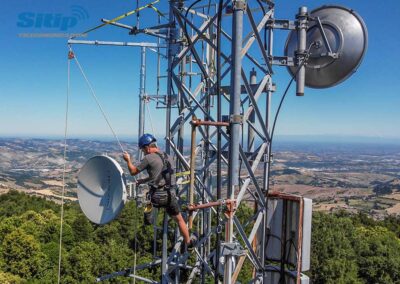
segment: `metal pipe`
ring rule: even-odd
[[[161,73],[160,75],[161,61],[160,49],[161,48],[157,47],[157,74],[156,87],[156,95],[158,96],[160,92],[160,79]],[[157,44],[159,47],[161,43],[161,39],[159,38],[157,38]],[[161,17],[159,14],[158,16],[158,23],[159,25],[161,21]]]
[[[132,26],[130,26],[116,22],[111,22],[111,20],[105,19],[104,18],[100,20],[104,23],[105,23],[119,27],[124,28],[129,30],[133,30],[134,27]],[[138,27],[138,23],[136,27],[137,29]]]
[[[252,245],[252,248],[257,254],[258,242],[257,234],[255,234],[253,240],[248,239],[250,240],[248,241],[250,241]],[[257,272],[254,266],[253,271],[253,279],[255,279],[257,275]],[[257,202],[254,202],[254,212],[256,213],[258,210]]]
[[[297,20],[298,28],[297,26],[298,34],[298,45],[296,54],[298,66],[301,66],[296,76],[296,96],[304,96],[305,78],[305,67],[303,63],[305,59],[306,51],[307,29],[308,24],[307,13],[307,7],[300,7],[297,16],[298,22]]]
[[[173,27],[175,26],[175,22],[174,9],[178,2],[177,0],[169,0],[169,22],[171,25],[168,31],[167,49],[168,67],[167,72],[168,76],[167,80],[166,115],[166,140],[169,141],[172,139],[171,134],[171,100],[173,93],[173,80],[172,78],[173,70],[172,66],[174,61],[175,55],[179,49],[179,45],[177,45],[176,40],[178,35],[176,31]],[[168,223],[168,215],[165,213],[164,217],[162,245],[162,259],[161,270],[162,276],[161,281],[163,284],[168,283],[167,254],[168,256],[167,247]],[[170,144],[166,142],[165,150],[167,154],[170,154]]]
[[[190,177],[189,198],[189,204],[193,204],[194,202],[194,196],[195,176],[196,155],[195,149],[196,151],[196,125],[192,123],[191,136],[191,146],[190,167]],[[189,230],[192,229],[193,223],[193,216],[191,212],[189,214],[189,219],[188,224]],[[192,121],[197,119],[194,115]]]
[[[192,124],[194,124],[196,126],[206,125],[209,126],[223,126],[228,127],[230,124],[228,122],[212,121],[206,121],[198,119],[194,119],[193,121],[192,119]]]
[[[260,252],[260,257],[263,268],[264,268],[262,277],[264,282],[268,281],[267,280],[267,274],[265,268],[265,253],[266,253],[264,244],[266,243],[266,236],[268,203],[268,199],[270,172],[270,155],[271,145],[272,141],[269,140],[265,152],[264,159],[263,180],[264,196],[261,198],[265,198],[265,207],[263,211],[263,220],[261,229],[260,234],[260,243],[262,244]],[[265,118],[266,126],[269,138],[271,134],[270,124],[271,110],[271,106],[273,90],[273,85],[272,76],[270,76],[267,85],[266,109]],[[268,26],[268,54],[269,58],[273,58],[274,30],[272,26]],[[270,11],[271,11],[271,17],[275,19],[275,11],[273,7]]]
[[[158,227],[155,225],[153,225],[153,258],[155,259],[157,256],[157,242],[158,238],[157,237],[158,231]],[[154,212],[152,213],[154,214],[153,217],[158,215],[158,209],[153,207]]]
[[[193,211],[201,209],[209,208],[219,206],[225,204],[232,204],[230,203],[236,204],[236,200],[232,200],[228,199],[229,200],[220,200],[212,202],[210,202],[202,204],[191,204],[189,205],[187,210],[189,211]]]
[[[242,117],[240,112],[241,110],[241,92],[242,48],[243,22],[243,17],[246,4],[246,0],[233,1],[232,46],[232,60],[231,83],[230,106],[230,125],[229,166],[228,173],[229,178],[228,183],[228,199],[234,199],[235,190],[239,188],[239,146],[240,142]],[[228,255],[225,258],[224,283],[232,283],[233,257]],[[229,216],[226,226],[226,242],[231,243],[233,240],[233,216]]]
[[[178,132],[178,139],[177,143],[178,151],[182,153],[184,152],[184,136],[185,128],[181,127]],[[181,61],[180,68],[180,79],[183,85],[186,85],[186,61],[185,59]],[[178,102],[180,106],[184,106],[184,99],[185,93],[179,90],[178,95]],[[177,171],[183,171],[184,167],[182,163],[178,158],[176,161],[176,167]],[[175,283],[177,284],[179,283],[180,275],[180,270],[178,269],[175,274]],[[175,230],[175,242],[176,242],[180,233],[177,227]],[[181,37],[183,33],[181,31]],[[178,110],[181,111],[181,108]]]
[[[140,137],[144,134],[145,112],[145,93],[146,71],[146,47],[141,47],[141,60],[140,77],[139,98],[139,121],[138,138],[138,142]],[[142,151],[138,151],[137,154],[137,159],[140,160],[142,156]]]
[[[80,40],[76,40],[70,39],[69,41],[68,39],[68,44],[76,44],[95,45],[101,45],[120,46],[140,47],[165,48],[167,47],[165,45],[161,45],[154,43],[149,43],[143,42],[139,43],[133,42],[121,42],[101,41],[96,41]]]
[[[303,229],[304,209],[304,201],[302,197],[301,197],[299,201],[299,220],[298,222],[299,226],[298,231],[297,250],[297,275],[296,284],[300,284],[302,267],[302,253],[303,233]]]
[[[280,260],[280,279],[285,279],[285,268],[286,260],[285,262],[286,254],[286,245],[287,241],[286,239],[287,231],[286,233],[287,219],[287,212],[288,202],[287,200],[283,200],[282,218],[281,229],[281,248],[280,253],[281,251]]]
[[[181,61],[180,68],[180,78],[182,85],[186,86],[186,58],[185,58]],[[183,153],[184,145],[184,127],[179,128],[178,141],[178,150],[182,153]],[[180,105],[180,106],[184,106],[184,99],[185,93],[181,90],[179,90],[178,95],[178,101]],[[177,169],[182,170],[182,166],[180,162],[178,160],[177,162]],[[181,37],[183,37],[183,32],[182,30],[180,31]],[[184,108],[180,108],[179,111],[180,111]]]
[[[221,81],[221,71],[222,67],[221,60],[221,43],[222,21],[222,14],[223,0],[219,0],[217,15],[217,36],[216,40],[217,52],[217,76],[216,80],[217,109],[217,120],[222,121]],[[221,177],[221,162],[222,142],[221,127],[218,125],[217,140],[217,200],[221,199],[222,178]],[[221,226],[220,221],[220,213],[217,209],[216,219],[217,218],[216,248],[215,249],[215,272],[214,283],[217,284],[219,283],[219,276],[220,248],[221,234],[219,228]]]
[[[254,152],[254,143],[255,135],[254,130],[252,127],[248,127],[248,143],[247,148],[248,152]],[[256,85],[257,83],[257,74],[254,68],[250,72],[250,84],[252,85]],[[249,121],[254,124],[255,122],[255,111],[250,112]],[[251,101],[249,101],[249,108],[251,105]]]
[[[166,212],[164,212],[163,224],[162,239],[162,262],[161,266],[162,278],[162,284],[167,284],[168,282],[168,276],[167,278],[168,269],[167,256],[168,256],[167,252],[168,246],[167,248],[168,242],[168,216]]]
[[[215,51],[213,47],[215,47],[215,38],[212,36],[215,34],[215,30],[214,25],[210,25],[206,38],[210,38],[212,45],[210,45],[206,40],[202,43],[207,45],[206,46],[207,70],[210,80],[207,81],[206,97],[205,104],[205,108],[209,114],[211,111],[211,97],[213,92],[212,90],[211,81],[215,81],[215,71],[213,67],[215,64]],[[210,157],[210,128],[207,124],[205,127],[205,133],[204,146],[203,150],[204,154],[203,164],[202,165],[205,170],[203,173],[203,184],[208,185],[210,180],[211,173],[210,168],[204,168],[205,165],[208,164]],[[211,211],[212,210],[208,209],[203,211],[203,226],[201,234],[210,236],[211,230]],[[211,238],[209,236],[206,241],[202,246],[203,254],[203,258],[207,258],[209,254],[210,248],[210,242]],[[205,284],[206,276],[204,272],[206,269],[203,262],[202,271],[202,277],[201,282]],[[202,192],[202,203],[206,203],[205,194],[205,190],[203,187]],[[204,115],[204,120],[207,121],[209,120],[209,116]]]
[[[287,200],[298,202],[302,202],[300,201],[304,198],[301,196],[290,194],[288,194],[280,192],[270,192],[269,194],[268,192],[268,197],[271,198],[275,198]]]

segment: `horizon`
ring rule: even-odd
[[[277,143],[295,143],[302,144],[300,143],[334,145],[365,145],[372,146],[377,145],[400,146],[400,138],[394,137],[389,138],[387,137],[381,137],[349,136],[321,135],[277,135],[274,140],[274,146]],[[0,140],[6,139],[39,140],[53,140],[55,141],[64,140],[64,136],[50,135],[4,135],[0,134]],[[67,137],[67,140],[81,140],[105,142],[113,142],[117,143],[114,137],[110,135],[75,135],[73,136]],[[137,134],[134,138],[127,135],[123,135],[118,137],[121,142],[128,143],[137,143]],[[163,146],[165,142],[163,138],[159,138],[158,143]],[[184,137],[190,140],[189,135]],[[257,143],[262,140],[256,139]],[[158,135],[156,136],[160,137],[162,136]]]

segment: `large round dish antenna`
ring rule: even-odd
[[[345,80],[353,74],[359,66],[366,51],[368,39],[367,30],[365,24],[360,16],[352,10],[339,6],[323,6],[310,12],[310,19],[309,26],[307,30],[307,48],[311,43],[315,43],[310,50],[310,56],[305,69],[305,85],[314,88],[325,88],[333,86],[340,83]],[[298,37],[296,31],[291,31],[286,42],[285,51],[285,56],[295,57],[297,46]],[[288,68],[290,73],[294,75],[297,70],[297,66],[292,66]]]
[[[79,204],[83,212],[90,221],[97,224],[105,224],[113,220],[120,212],[124,206],[127,199],[126,186],[126,180],[122,169],[118,163],[112,158],[105,156],[94,156],[85,163],[78,175],[78,198]]]

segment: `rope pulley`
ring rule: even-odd
[[[75,55],[73,51],[71,49],[68,53],[68,59],[70,60],[75,58]]]

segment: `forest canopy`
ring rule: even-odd
[[[330,214],[314,212],[312,230],[311,270],[307,273],[315,283],[400,283],[400,218],[388,217],[383,220],[377,221],[362,213],[352,215],[344,212]],[[142,209],[135,206],[135,202],[129,202],[117,219],[106,225],[98,226],[88,221],[76,203],[67,204],[65,208],[63,232],[62,263],[61,269],[62,283],[93,283],[99,276],[133,266],[135,250],[138,264],[152,261],[153,233],[152,226],[143,226]],[[0,283],[56,283],[58,271],[60,213],[60,206],[53,202],[14,191],[0,196]],[[140,271],[140,275],[153,278],[160,273],[158,269]],[[243,283],[247,282],[252,272],[245,269],[238,279]],[[118,277],[107,283],[130,283],[128,278]],[[155,245],[161,246],[161,237]],[[241,216],[245,218],[245,210]]]

